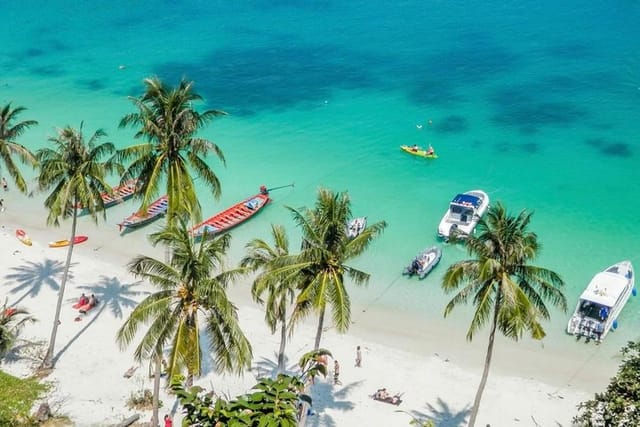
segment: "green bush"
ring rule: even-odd
[[[48,386],[39,382],[39,380],[34,378],[20,379],[0,371],[0,426],[11,425],[32,425],[30,414],[35,402],[48,390]]]

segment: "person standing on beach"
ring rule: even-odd
[[[340,366],[338,360],[335,360],[334,363],[334,384],[337,385],[341,384],[340,380],[339,382]]]
[[[357,367],[361,367],[362,359],[361,350],[360,346],[357,346],[356,353],[355,366]]]
[[[173,423],[171,418],[169,414],[165,414],[164,419],[164,427],[173,427]]]
[[[2,185],[4,190],[7,191],[8,191],[8,185],[7,181],[5,177],[3,177],[2,180]]]

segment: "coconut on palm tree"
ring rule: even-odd
[[[35,166],[37,162],[35,157],[32,152],[23,145],[18,143],[16,139],[20,137],[30,127],[38,123],[34,120],[28,120],[17,122],[17,117],[26,109],[23,107],[12,108],[10,103],[0,109],[0,158],[4,166],[8,173],[12,178],[19,191],[27,193],[27,184],[19,169],[13,159],[14,154],[23,162],[31,166]]]
[[[550,314],[545,302],[566,311],[566,299],[561,289],[565,284],[558,274],[548,269],[531,265],[540,251],[540,245],[536,234],[528,230],[532,213],[524,210],[516,216],[509,215],[501,202],[491,207],[478,224],[476,233],[466,237],[467,252],[475,258],[457,262],[450,266],[443,277],[442,286],[446,293],[458,291],[445,308],[445,318],[457,306],[471,300],[476,308],[466,338],[471,341],[475,333],[489,322],[490,326],[489,340],[482,377],[474,401],[470,416],[469,427],[475,425],[481,399],[488,375],[493,351],[496,331],[517,342],[527,332],[535,339],[543,339],[545,333],[540,321],[550,319]]]
[[[0,310],[0,363],[13,347],[21,331],[28,322],[34,322],[37,320],[34,317],[30,316],[26,309],[19,307],[8,307],[6,299],[4,303]]]
[[[54,144],[54,148],[43,148],[37,151],[36,157],[40,165],[38,184],[41,190],[52,190],[43,203],[48,210],[47,225],[60,226],[60,219],[72,218],[68,250],[63,275],[60,286],[51,336],[42,367],[46,369],[53,367],[55,362],[53,355],[65,287],[68,279],[77,227],[78,206],[84,206],[91,218],[97,222],[99,210],[104,214],[104,204],[101,194],[112,191],[104,179],[109,167],[101,159],[114,151],[114,145],[109,142],[99,143],[100,139],[106,135],[103,130],[98,130],[86,141],[81,124],[80,129],[66,127],[58,131],[58,135],[48,139]]]
[[[137,305],[118,332],[117,341],[123,349],[134,340],[139,329],[145,325],[149,326],[133,354],[137,361],[152,360],[159,367],[158,358],[168,346],[169,352],[167,371],[169,378],[185,372],[189,378],[197,377],[201,374],[203,354],[202,332],[209,338],[207,352],[213,356],[216,367],[223,371],[239,373],[250,366],[252,355],[251,346],[239,326],[236,306],[229,301],[226,292],[228,285],[243,273],[242,269],[225,270],[224,259],[230,243],[230,235],[226,234],[196,243],[189,233],[185,219],[178,218],[176,224],[152,236],[152,243],[168,246],[172,252],[171,261],[165,262],[146,256],[138,256],[129,265],[129,271],[138,278],[147,280],[156,290]],[[154,406],[153,425],[157,425],[158,415],[159,374],[154,384]]]
[[[205,184],[215,198],[220,196],[220,183],[215,173],[206,162],[206,157],[210,154],[217,156],[224,165],[225,160],[222,152],[216,144],[197,135],[213,118],[227,114],[219,110],[196,111],[193,107],[194,102],[202,100],[201,96],[194,91],[194,83],[183,80],[174,88],[166,85],[156,77],[144,79],[146,91],[140,98],[130,97],[139,111],[123,116],[119,127],[138,127],[135,138],[143,141],[118,151],[114,157],[118,162],[129,163],[122,177],[122,182],[132,179],[138,180],[142,202],[141,210],[145,210],[160,192],[164,178],[165,182],[165,192],[168,196],[168,223],[172,222],[175,216],[185,214],[193,220],[199,220],[201,216],[200,204],[196,194],[193,174]]]
[[[361,255],[382,232],[387,224],[383,221],[368,225],[356,238],[350,238],[347,233],[347,225],[351,217],[351,202],[347,193],[334,193],[327,189],[319,189],[314,210],[306,208],[299,210],[289,208],[297,225],[301,228],[303,241],[301,252],[292,261],[288,267],[283,267],[278,273],[289,273],[293,270],[297,271],[299,283],[299,291],[292,314],[290,328],[302,318],[313,312],[317,312],[319,316],[314,349],[319,348],[324,325],[325,314],[327,306],[331,307],[333,324],[338,332],[346,332],[351,322],[351,306],[345,280],[347,278],[357,285],[367,285],[370,275],[352,266],[348,263]]]
[[[252,295],[255,301],[265,304],[265,320],[272,333],[276,332],[278,325],[280,325],[280,347],[278,353],[278,373],[285,370],[285,350],[287,339],[287,307],[293,303],[297,281],[295,275],[278,274],[278,271],[289,256],[289,244],[285,229],[280,225],[272,225],[273,246],[261,239],[254,239],[247,244],[248,254],[241,260],[241,266],[246,267],[251,271],[259,271],[252,285]],[[266,303],[262,297],[266,293]]]

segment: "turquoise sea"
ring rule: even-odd
[[[448,264],[466,257],[464,248],[445,244],[442,264],[423,282],[401,278],[400,271],[420,249],[436,243],[436,226],[455,193],[480,188],[515,212],[525,208],[535,211],[531,228],[538,233],[544,248],[537,263],[560,273],[566,282],[570,309],[594,273],[618,261],[630,258],[640,271],[640,169],[640,2],[629,0],[613,2],[490,0],[483,2],[429,0],[392,2],[311,0],[307,1],[97,1],[91,2],[30,0],[0,4],[4,25],[0,27],[0,104],[9,102],[29,108],[21,119],[37,119],[40,124],[24,135],[23,142],[34,149],[43,145],[56,127],[84,125],[86,132],[102,127],[119,147],[131,143],[133,131],[116,127],[122,115],[135,110],[127,97],[141,95],[143,78],[155,75],[173,85],[183,76],[196,82],[196,89],[207,100],[200,107],[224,109],[230,115],[214,122],[203,135],[217,142],[226,155],[227,167],[212,159],[223,185],[223,197],[216,202],[201,194],[207,216],[255,192],[261,184],[273,187],[295,182],[295,187],[273,192],[274,205],[234,232],[233,257],[238,258],[249,238],[269,236],[269,223],[285,223],[294,239],[298,235],[285,206],[312,206],[318,186],[350,192],[354,215],[390,223],[384,235],[356,265],[373,274],[369,288],[352,290],[357,307],[376,305],[439,322],[447,299],[437,285]],[[620,328],[606,339],[607,357],[629,339],[640,338],[640,300],[631,300],[619,319]],[[553,312],[546,342],[558,351],[581,351],[584,347],[563,333],[569,314]],[[440,158],[430,161],[402,154],[399,144],[433,144]],[[468,320],[463,308],[453,319],[462,329]],[[108,216],[109,227],[122,219]]]

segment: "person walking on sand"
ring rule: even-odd
[[[164,427],[173,427],[173,423],[171,418],[169,414],[165,414],[164,419]]]
[[[362,359],[361,351],[361,347],[359,346],[357,346],[356,353],[355,366],[357,367],[361,367]]]
[[[340,367],[338,360],[335,360],[334,363],[334,383],[335,385],[339,385],[342,383],[339,381]]]

